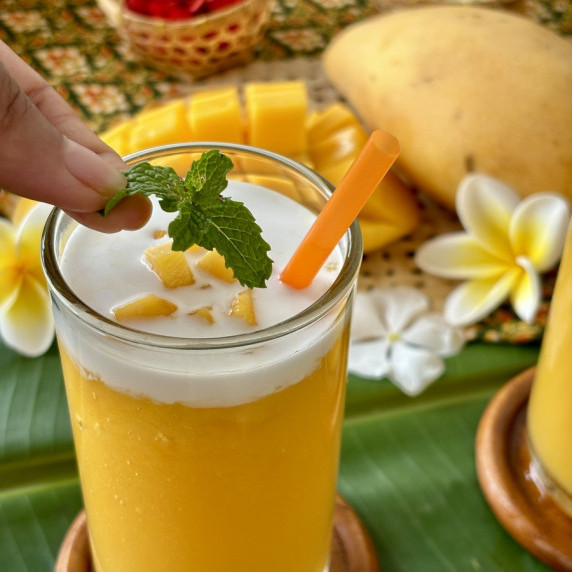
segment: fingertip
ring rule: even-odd
[[[144,226],[150,219],[152,212],[152,204],[148,197],[138,195],[134,195],[126,197],[106,216],[116,216],[125,230],[136,230]]]
[[[152,209],[151,201],[146,197],[139,195],[134,195],[125,198],[105,216],[98,212],[85,213],[81,212],[69,212],[67,213],[81,224],[99,232],[110,233],[114,233],[123,230],[136,230],[144,226],[148,221],[151,215]]]

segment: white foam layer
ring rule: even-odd
[[[273,274],[266,288],[253,291],[258,327],[248,326],[244,320],[228,317],[228,307],[236,292],[245,289],[237,283],[231,285],[220,281],[192,266],[196,281],[195,285],[168,290],[145,264],[143,254],[146,248],[167,241],[168,237],[157,239],[154,231],[166,229],[173,216],[155,207],[153,217],[146,227],[137,231],[106,235],[81,227],[74,231],[66,246],[62,262],[64,276],[78,297],[103,316],[112,317],[111,308],[144,294],[153,293],[177,303],[178,309],[172,316],[134,322],[130,326],[156,333],[187,338],[231,336],[274,325],[300,312],[321,296],[335,280],[342,262],[341,252],[335,251],[308,289],[298,292],[280,283],[279,274],[315,218],[311,212],[284,196],[246,183],[231,182],[225,195],[246,203],[263,229],[263,236],[272,248],[270,255],[274,262]],[[119,390],[169,403],[179,402],[200,406],[228,406],[251,401],[301,380],[314,370],[340,334],[341,325],[330,316],[321,322],[284,338],[240,349],[174,351],[165,349],[143,350],[125,342],[113,341],[92,331],[78,331],[78,325],[64,324],[58,319],[60,340],[85,372]],[[197,316],[190,317],[188,313],[204,306],[212,306],[215,324],[209,325]],[[188,254],[191,266],[195,255]]]

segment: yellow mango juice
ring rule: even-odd
[[[275,267],[266,288],[251,291],[256,323],[228,310],[244,288],[237,283],[230,284],[201,269],[196,249],[185,253],[194,283],[167,289],[145,263],[144,251],[161,245],[169,215],[156,210],[145,229],[105,236],[78,226],[61,211],[51,215],[44,238],[44,265],[51,293],[93,557],[97,572],[324,572],[328,569],[344,404],[351,301],[361,260],[361,239],[355,222],[309,288],[297,292],[280,283],[279,274],[313,221],[314,211],[277,192],[237,180],[228,185],[232,198],[246,202],[263,229]],[[173,314],[120,323],[113,319],[113,306],[151,292],[177,306]],[[325,182],[301,165],[285,163],[281,167],[295,185],[300,185],[313,208],[328,197]],[[262,160],[280,166],[280,158],[229,143],[220,150],[252,166]],[[163,159],[168,149],[143,153],[140,160]],[[203,147],[189,144],[192,153]],[[180,156],[182,148],[177,145],[173,152]]]
[[[567,241],[563,255],[552,300],[547,328],[543,340],[527,412],[527,428],[531,451],[536,463],[539,478],[547,491],[551,492],[567,511],[572,515],[572,320],[572,291],[570,285],[572,278],[572,234],[569,230]]]
[[[199,408],[176,404],[165,404],[120,393],[106,386],[104,382],[85,379],[71,358],[61,351],[84,497],[99,570],[132,571],[153,570],[217,572],[227,570],[238,572],[321,572],[328,559],[345,390],[345,339],[341,337],[312,374],[294,385],[256,401],[232,407]]]

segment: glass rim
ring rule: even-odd
[[[217,348],[221,349],[252,345],[281,337],[301,329],[325,315],[352,287],[360,267],[362,255],[362,240],[359,225],[356,218],[344,236],[347,245],[343,262],[337,277],[325,293],[302,311],[283,321],[252,332],[220,337],[179,337],[147,332],[121,324],[97,312],[79,298],[67,283],[61,271],[55,238],[57,230],[65,219],[73,221],[72,217],[56,206],[49,215],[44,228],[41,244],[41,259],[51,295],[56,297],[73,314],[86,325],[102,333],[129,343],[167,349],[203,350]],[[185,152],[199,152],[215,149],[237,153],[245,153],[278,162],[308,179],[323,195],[327,201],[334,188],[324,177],[297,161],[273,152],[242,144],[211,142],[188,142],[153,147],[125,155],[124,160],[129,164],[145,161],[161,155]]]

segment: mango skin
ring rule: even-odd
[[[572,198],[572,43],[534,22],[506,11],[466,6],[430,6],[393,12],[366,20],[348,27],[331,42],[322,58],[328,78],[370,129],[383,129],[398,137],[402,150],[396,166],[417,189],[454,210],[456,190],[461,179],[469,172],[482,172],[504,181],[523,196],[539,191],[555,191]]]

